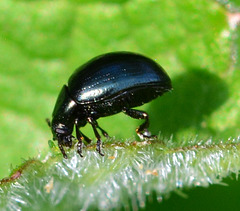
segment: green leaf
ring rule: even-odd
[[[81,158],[75,151],[71,150],[68,155],[70,159],[63,159],[61,155],[57,155],[48,157],[42,162],[35,160],[27,161],[24,165],[13,172],[11,178],[2,180],[0,190],[0,207],[4,207],[8,209],[30,209],[34,210],[39,209],[68,209],[72,210],[77,209],[91,210],[89,209],[108,210],[123,208],[126,209],[135,210],[140,207],[144,208],[146,203],[146,198],[154,191],[159,202],[172,191],[176,191],[181,187],[189,188],[197,186],[207,187],[211,184],[221,184],[221,179],[233,173],[237,173],[240,169],[240,139],[217,143],[211,140],[204,142],[200,142],[196,140],[188,140],[188,146],[184,147],[184,143],[178,146],[168,139],[165,143],[159,140],[152,141],[116,143],[116,140],[110,140],[105,145],[105,156],[101,157],[98,153],[89,148],[85,153],[85,157]],[[15,184],[9,183],[16,178],[19,178]]]
[[[181,1],[117,0],[105,1],[92,0],[50,1],[39,1],[23,0],[19,1],[4,0],[0,2],[0,95],[0,131],[1,156],[0,163],[0,177],[5,177],[9,172],[9,165],[19,165],[21,170],[22,158],[39,157],[38,162],[30,165],[29,171],[14,175],[16,177],[20,176],[18,182],[7,185],[4,194],[13,194],[10,188],[27,177],[30,188],[34,181],[30,173],[41,166],[42,172],[36,180],[42,178],[42,185],[50,181],[51,172],[54,168],[53,159],[65,165],[68,161],[62,161],[59,157],[47,159],[45,163],[38,164],[48,151],[48,141],[51,137],[51,133],[45,122],[45,118],[50,117],[58,93],[75,68],[97,55],[111,51],[120,51],[125,50],[141,53],[155,60],[165,68],[172,80],[174,90],[152,102],[139,108],[148,112],[150,116],[150,131],[156,134],[160,133],[164,140],[171,140],[167,146],[163,145],[164,150],[153,154],[152,160],[158,164],[168,156],[173,155],[177,148],[186,147],[178,155],[183,157],[194,152],[192,139],[201,145],[210,140],[215,147],[213,151],[206,149],[206,154],[201,154],[201,149],[197,149],[197,157],[191,168],[198,169],[202,164],[204,156],[214,158],[215,152],[220,154],[221,146],[226,146],[226,153],[234,167],[230,170],[225,162],[221,164],[221,171],[214,171],[209,175],[209,170],[205,169],[206,177],[212,176],[214,182],[219,182],[221,178],[238,170],[238,142],[234,143],[226,140],[237,140],[240,133],[240,107],[239,84],[240,79],[239,50],[240,46],[239,35],[239,27],[230,25],[233,15],[239,13],[239,4],[237,0],[231,0],[226,5],[224,1],[191,0]],[[100,119],[99,124],[113,137],[122,142],[126,140],[135,140],[135,128],[141,123],[137,120],[133,120],[123,114],[119,114],[106,118]],[[153,190],[161,197],[173,190],[177,191],[176,186],[172,186],[170,182],[167,191],[160,194],[155,189],[160,180],[151,175],[155,179],[151,187],[142,185],[152,197]],[[117,153],[124,153],[126,161],[132,162],[139,154],[134,147],[127,148]],[[86,148],[86,158],[78,162],[82,164],[85,159],[109,163],[108,156],[101,159]],[[92,130],[88,125],[83,131],[95,140]],[[126,204],[134,202],[134,194],[126,195]],[[141,147],[142,153],[147,155],[154,147]],[[121,158],[117,158],[119,171],[124,169]],[[107,169],[103,168],[99,173],[106,175],[111,175]],[[74,184],[68,184],[69,180],[65,178],[65,186],[73,188]],[[187,169],[182,168],[183,177],[187,175]],[[178,166],[174,164],[170,168],[173,172]],[[195,186],[184,183],[183,188]],[[57,182],[59,175],[55,175],[53,182]],[[216,166],[217,160],[213,160],[212,167]],[[107,176],[100,181],[106,183]],[[182,162],[180,158],[176,157],[177,161]],[[31,193],[36,189],[29,189]],[[138,197],[145,197],[144,193]],[[134,166],[128,164],[133,170]],[[92,206],[97,206],[97,202]]]

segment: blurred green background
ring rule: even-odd
[[[0,5],[0,142],[1,149],[0,170],[0,178],[7,176],[10,171],[10,164],[14,167],[29,157],[34,157],[48,152],[48,141],[52,136],[44,118],[50,117],[58,94],[63,84],[67,82],[68,78],[77,67],[93,57],[111,51],[134,51],[145,55],[153,59],[162,65],[172,79],[174,91],[140,108],[149,112],[152,132],[168,138],[172,135],[174,141],[191,138],[207,139],[212,137],[217,140],[225,140],[231,137],[237,137],[240,133],[240,63],[238,58],[240,43],[239,35],[240,30],[233,21],[240,17],[240,3],[236,0],[227,3],[203,0],[168,1],[130,0],[77,0],[65,1],[1,0]],[[131,119],[123,114],[119,114],[99,120],[99,124],[112,136],[123,140],[127,138],[133,139],[135,135],[135,129],[141,121]],[[94,138],[91,128],[88,126],[82,130],[92,138]],[[230,188],[239,185],[236,181]],[[213,191],[212,196],[220,191]]]

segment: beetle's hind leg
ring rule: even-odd
[[[97,139],[97,145],[96,150],[101,156],[105,156],[104,155],[101,150],[101,147],[102,143],[101,138],[97,130],[98,127],[100,129],[101,130],[99,126],[98,125],[98,124],[93,118],[89,117],[87,120],[91,125],[93,129],[95,135]]]
[[[137,134],[141,139],[146,138],[156,138],[156,136],[154,135],[150,135],[152,134],[148,131],[149,123],[149,118],[147,113],[143,111],[132,109],[124,108],[123,112],[127,115],[133,118],[138,119],[144,119],[145,121],[144,123],[139,126],[136,130]]]

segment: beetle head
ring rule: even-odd
[[[57,124],[52,124],[51,127],[52,132],[53,136],[53,140],[57,140],[58,142],[58,144],[65,146],[71,147],[72,145],[72,139],[75,138],[71,135],[72,133],[72,128],[70,131],[69,129],[66,125],[59,123]]]
[[[72,132],[72,128],[70,131],[69,128],[65,125],[60,123],[54,124],[48,119],[46,119],[46,121],[49,127],[51,128],[53,136],[53,140],[57,140],[58,141],[58,145],[60,150],[63,155],[64,158],[67,158],[67,156],[64,149],[63,150],[63,146],[72,147],[72,139],[74,138],[71,134]]]

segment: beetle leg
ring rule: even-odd
[[[97,123],[93,118],[89,117],[87,118],[89,119],[87,119],[90,124],[91,124],[95,135],[97,139],[97,145],[96,150],[101,156],[105,156],[104,155],[101,151],[101,144],[102,146],[101,138],[97,130]]]
[[[95,121],[96,126],[101,132],[104,137],[109,138],[109,136],[107,132],[99,126],[97,122]]]
[[[81,137],[83,137],[85,141],[89,144],[90,144],[92,140],[82,133],[79,129],[79,127],[78,129],[76,125],[76,134],[79,133]],[[79,140],[78,137],[77,139]]]
[[[89,144],[90,144],[92,140],[86,136],[81,132],[79,131],[83,137],[85,141]]]
[[[139,126],[136,130],[137,134],[141,139],[146,138],[156,138],[156,136],[154,135],[150,135],[152,134],[148,131],[149,123],[149,118],[147,113],[143,111],[132,109],[124,108],[123,112],[127,115],[133,118],[138,119],[144,119],[145,121],[144,123]]]
[[[59,143],[59,140],[58,142],[58,146],[60,150],[63,155],[63,156],[66,160],[68,158],[62,145],[62,144]]]
[[[84,139],[89,145],[91,143],[91,139],[89,138],[81,132],[79,128],[85,126],[87,122],[86,121],[82,122],[81,122],[77,120],[75,123],[76,132],[77,134],[77,130],[79,134],[80,132],[80,136],[84,138]]]
[[[78,140],[77,147],[77,153],[81,156],[79,157],[83,157],[82,152],[82,148],[83,144],[82,139],[84,138],[83,135],[78,128],[76,124],[75,127],[76,125],[75,129],[76,127],[76,136]]]

